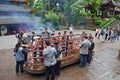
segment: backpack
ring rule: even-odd
[[[94,49],[95,45],[95,44],[92,40],[91,45],[89,48],[89,51],[92,51]]]
[[[93,50],[95,46],[95,43],[93,41],[91,44],[91,50]]]

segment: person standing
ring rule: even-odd
[[[97,37],[99,32],[99,30],[100,29],[96,28],[95,35],[95,37]]]
[[[80,49],[80,67],[85,67],[87,63],[88,52],[88,48],[89,48],[91,44],[90,41],[89,41],[87,36],[84,36],[84,40],[85,41],[81,42]]]
[[[110,42],[113,42],[114,44],[115,37],[115,33],[113,28],[111,31],[111,36],[110,34],[111,39],[110,37]]]
[[[88,59],[87,57],[88,60],[87,61],[89,65],[91,62],[94,51],[93,52],[95,45],[95,44],[93,40],[93,37],[89,36],[89,41],[91,42],[91,46],[87,49],[89,50],[88,53]]]
[[[23,47],[21,47],[21,42],[18,42],[16,45],[14,50],[15,54],[16,66],[16,73],[19,73],[19,69],[22,74],[24,72],[23,68],[24,60]]]
[[[53,44],[55,44],[56,52],[57,50],[56,59],[57,61],[55,69],[55,74],[58,76],[60,76],[60,69],[62,57],[62,52],[61,54],[62,50],[61,46],[60,46],[58,41],[57,41]]]
[[[109,28],[106,28],[105,35],[105,40],[109,39],[108,38],[108,32],[109,34],[108,29]]]
[[[105,39],[105,37],[106,29],[104,28],[101,30],[101,34],[102,38],[101,42],[104,43]]]
[[[44,58],[44,62],[46,69],[46,80],[49,80],[50,74],[51,76],[51,80],[55,80],[55,66],[56,62],[55,55],[57,54],[56,49],[50,46],[50,42],[51,41],[47,40],[45,42],[47,46],[46,50],[45,48],[43,52]]]
[[[66,40],[67,38],[67,31],[64,31],[63,35],[63,39]]]
[[[36,32],[32,32],[32,34],[31,39],[33,43],[34,39],[34,38],[36,34],[34,33]]]
[[[18,35],[17,37],[19,42],[21,42],[22,38],[24,34],[22,30]]]
[[[112,29],[109,29],[108,34],[108,40],[110,43],[111,35]]]
[[[84,41],[84,36],[86,36],[86,32],[83,31],[81,35],[80,34],[81,38],[81,42]]]
[[[119,40],[120,32],[119,28],[117,31],[117,40]]]
[[[73,34],[73,25],[71,24],[69,28],[69,33],[72,34]]]
[[[100,39],[101,33],[101,29],[99,28],[98,30],[98,34],[97,38]]]
[[[34,54],[33,52],[35,58],[37,56],[37,52],[39,41],[39,37],[38,36],[34,36],[34,39],[32,44],[34,52]]]
[[[94,38],[92,34],[90,33],[88,36],[88,40],[90,37],[93,41]]]
[[[28,35],[24,34],[21,41],[22,45],[24,52],[23,50],[24,58],[24,62],[28,61],[27,60],[27,47],[28,45],[27,36]]]
[[[50,31],[49,33],[47,28],[45,28],[44,37],[45,38],[49,38],[50,36]]]

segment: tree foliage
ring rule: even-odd
[[[96,13],[99,8],[101,1],[102,0],[38,0],[36,3],[35,0],[30,0],[30,1],[29,5],[30,3],[33,9],[34,7],[35,11],[35,15],[41,15],[45,22],[47,21],[51,21],[54,25],[54,26],[58,26],[58,25],[63,18],[65,18],[63,19],[67,22],[64,23],[71,24],[78,24],[76,23],[84,17],[93,17]],[[89,5],[92,5],[86,13],[85,11],[85,7]]]
[[[58,29],[59,27],[59,21],[60,17],[55,13],[53,11],[49,11],[46,15],[45,13],[45,16],[49,23],[50,21],[54,26],[55,29]]]
[[[99,8],[100,6],[101,0],[78,0],[78,1],[74,3],[71,7],[74,11],[78,13],[79,11],[79,15],[85,16],[88,17],[93,17]],[[88,5],[89,7],[87,12],[85,12],[85,7],[87,7]],[[89,5],[90,5],[91,6],[89,6]]]
[[[95,25],[98,26],[103,23],[103,22],[100,17],[95,17],[94,20]]]
[[[102,29],[106,27],[115,21],[117,20],[115,18],[111,18],[106,21],[104,21],[99,25],[100,29],[101,27]]]
[[[33,8],[35,9],[35,14],[41,14],[43,9],[43,1],[41,0],[36,0],[38,1],[34,2]]]
[[[34,5],[34,1],[36,0],[29,0],[28,4],[26,4],[30,7],[32,7]]]
[[[120,15],[119,13],[116,17],[117,20],[120,20]]]

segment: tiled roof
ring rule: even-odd
[[[26,3],[30,0],[9,0],[11,2],[15,2],[22,3]]]
[[[22,23],[32,23],[33,24],[37,22],[37,24],[40,19],[40,16],[39,18],[37,17],[38,18],[34,17],[28,17],[22,16],[24,17],[20,16],[22,17],[16,16],[12,17],[14,16],[10,17],[12,16],[0,16],[0,24],[9,24]]]
[[[18,12],[16,11],[20,12],[18,11],[23,12],[27,12],[25,11],[29,12],[32,10],[23,6],[11,5],[6,5],[0,4],[0,10],[3,11],[14,11]]]

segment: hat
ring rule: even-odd
[[[23,34],[23,38],[27,37],[27,34]]]
[[[35,36],[34,39],[37,39],[41,37]]]

